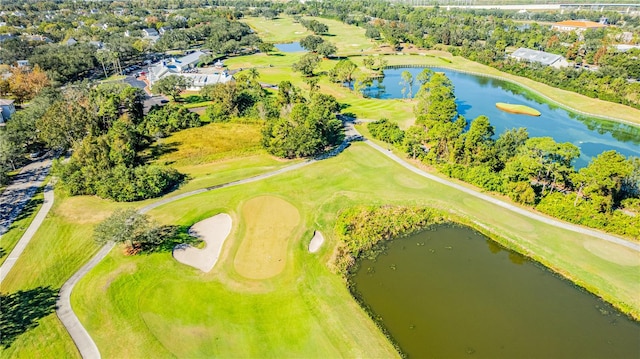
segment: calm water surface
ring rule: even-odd
[[[432,230],[387,243],[388,249],[374,261],[362,260],[359,268],[352,278],[357,292],[365,303],[383,320],[384,325],[403,350],[413,358],[640,358],[640,324],[631,320],[606,303],[553,274],[543,267],[515,253],[503,249],[487,238],[469,228],[453,226],[439,226]]]
[[[469,121],[481,115],[488,116],[498,135],[508,128],[527,127],[530,137],[552,137],[558,142],[571,142],[581,149],[581,157],[574,162],[577,168],[586,166],[591,158],[607,150],[615,150],[627,156],[640,156],[640,128],[615,122],[585,117],[550,104],[528,93],[518,86],[504,81],[462,73],[434,67],[433,71],[444,72],[454,85],[457,99],[458,111]],[[414,79],[424,68],[385,69],[385,78],[380,82],[374,80],[373,85],[362,91],[366,96],[384,99],[403,97],[401,73],[406,70],[413,74]],[[523,104],[541,111],[541,117],[536,117],[505,113],[494,106],[496,102]],[[417,79],[414,84],[413,95],[420,89]]]
[[[302,48],[299,42],[295,42],[291,43],[286,43],[274,44],[274,45],[279,51],[287,53],[298,52],[300,52],[307,51],[303,48]]]

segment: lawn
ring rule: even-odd
[[[150,214],[163,223],[190,225],[220,212],[231,213],[235,224],[214,269],[206,274],[178,263],[167,253],[125,258],[120,250],[115,250],[77,285],[71,300],[78,315],[96,341],[104,357],[120,357],[125,353],[132,357],[206,356],[285,357],[390,357],[394,351],[353,300],[339,277],[331,273],[327,266],[336,242],[333,230],[336,214],[340,209],[359,204],[393,204],[426,205],[447,209],[467,218],[493,233],[503,243],[531,256],[613,302],[638,314],[640,307],[640,273],[636,253],[622,247],[537,222],[411,173],[365,145],[358,142],[339,156],[253,184],[221,189],[180,200],[153,210]],[[286,245],[287,251],[283,270],[257,278],[240,270],[237,261],[262,260],[270,251],[247,251],[246,247],[257,240],[269,241],[278,239],[287,243],[272,243],[273,248]],[[293,220],[284,228],[256,229],[259,222],[277,221],[276,207],[299,213],[302,226],[296,228]],[[315,229],[322,230],[327,240],[318,254],[309,254],[307,247]],[[273,236],[258,238],[254,235],[270,231]],[[267,196],[278,197],[270,204],[266,203]]]
[[[315,19],[327,25],[329,29],[328,33],[321,36],[327,41],[336,45],[338,49],[338,55],[348,55],[371,50],[377,46],[373,41],[365,37],[365,29],[357,26],[349,25],[337,20],[322,18],[305,17],[305,19]],[[256,32],[264,41],[272,43],[288,43],[298,41],[305,37],[313,34],[300,24],[295,22],[292,17],[287,16],[282,16],[272,21],[262,17],[253,17],[245,18],[241,20],[253,28]]]
[[[128,258],[117,248],[75,288],[72,298],[73,307],[96,341],[104,357],[139,357],[210,356],[212,352],[220,356],[273,357],[293,356],[304,357],[393,357],[393,349],[352,299],[343,282],[326,267],[335,244],[333,226],[338,210],[356,204],[408,204],[429,205],[452,210],[491,231],[503,243],[536,259],[638,317],[640,313],[640,273],[637,253],[618,246],[539,223],[408,172],[362,143],[353,145],[339,156],[253,184],[221,189],[181,200],[151,211],[153,217],[167,224],[189,225],[223,211],[234,217],[234,228],[214,269],[207,275],[173,261],[169,252]],[[93,226],[117,208],[129,206],[140,207],[158,200],[119,204],[88,196],[68,198],[57,191],[53,210],[2,286],[3,294],[47,285],[56,289],[99,248],[91,239]],[[229,123],[210,125],[181,132],[165,139],[156,154],[156,162],[170,164],[189,176],[189,182],[168,196],[264,173],[296,162],[276,160],[259,148],[259,125]],[[286,247],[286,259],[279,272],[253,279],[235,265],[237,259],[245,263],[258,254],[243,248],[256,239],[246,233],[265,233],[266,229],[248,230],[268,215],[277,216],[276,210],[246,210],[247,202],[270,195],[295,208],[301,219],[290,235],[278,234],[284,243],[273,246],[279,254]],[[390,64],[427,64],[509,77],[557,100],[590,112],[640,119],[640,111],[574,94],[514,76],[445,53],[429,52],[430,56],[386,56]],[[54,314],[42,318],[39,326],[20,336],[10,349],[0,350],[1,357],[69,357],[79,355]],[[385,117],[398,121],[405,129],[412,121],[412,101],[385,101],[365,99],[323,77],[320,82],[321,91],[332,94],[348,107],[343,110],[371,120]],[[276,83],[286,79],[308,91],[300,75],[291,75],[290,66],[300,55],[269,56],[258,54],[226,60],[231,69],[259,66],[262,82]],[[315,228],[323,232],[327,240],[318,254],[310,255],[306,248]],[[336,62],[324,60],[319,71],[326,71]]]

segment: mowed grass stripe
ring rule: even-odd
[[[270,196],[261,196],[249,200],[242,207],[240,220],[245,224],[245,230],[242,242],[234,260],[235,269],[242,276],[252,279],[263,279],[270,278],[280,273],[286,265],[288,244],[300,223],[300,214],[296,207],[281,198]]]

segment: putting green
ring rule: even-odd
[[[242,208],[242,219],[245,225],[245,230],[241,245],[235,257],[234,264],[236,271],[244,277],[252,279],[264,279],[272,277],[282,272],[286,264],[287,256],[287,249],[289,242],[300,222],[300,215],[297,208],[285,200],[272,196],[260,196],[247,201]]]

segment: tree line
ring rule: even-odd
[[[426,69],[416,78],[422,85],[416,96],[417,102],[414,111],[416,118],[415,124],[406,130],[400,129],[397,124],[385,119],[368,124],[368,129],[373,137],[389,143],[401,149],[412,158],[433,165],[446,175],[468,182],[487,190],[507,195],[516,202],[531,206],[543,212],[567,221],[605,230],[640,240],[640,229],[637,225],[637,216],[640,212],[640,158],[627,158],[615,151],[606,151],[594,158],[586,167],[576,170],[571,163],[580,155],[579,148],[570,143],[559,143],[548,137],[530,137],[524,128],[510,129],[496,137],[492,126],[487,116],[480,116],[469,123],[464,117],[458,114],[451,81],[443,74]]]

